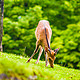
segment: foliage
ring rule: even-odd
[[[79,47],[80,41],[79,42],[80,38],[80,24],[79,26],[80,23],[76,23],[78,24],[71,24],[67,26],[68,28],[66,30],[62,31],[62,32],[60,37],[56,37],[53,42],[52,41],[51,47],[56,47],[54,48],[60,47],[61,48],[60,52],[57,56],[56,63],[59,63],[61,65],[70,67],[75,68],[80,68],[78,65],[80,64],[79,62],[80,60],[80,52],[79,54],[80,50],[80,45]],[[57,40],[57,44],[56,42]]]
[[[34,59],[29,63],[25,63],[28,58],[22,57],[23,56],[18,56],[11,54],[7,53],[9,54],[5,53],[0,53],[0,79],[2,80],[6,80],[5,78],[6,78],[11,80],[12,79],[16,80],[15,79],[23,80],[32,79],[34,78],[38,80],[46,80],[44,79],[49,80],[61,80],[61,79],[65,80],[63,79],[68,80],[79,80],[80,78],[80,70],[70,69],[63,67],[62,67],[58,65],[54,65],[54,68],[50,68],[50,66],[46,67],[45,68],[45,63],[44,61],[40,61],[40,62],[39,64],[35,64],[36,59],[35,61]],[[6,62],[6,66],[5,64]]]
[[[63,66],[72,67],[72,68],[76,68],[80,69],[80,44],[80,14],[80,1],[78,0],[59,0],[24,0],[4,0],[4,29],[3,42],[3,46],[4,52],[8,52],[22,55],[27,56],[31,56],[34,50],[36,45],[35,46],[36,41],[35,34],[35,30],[39,21],[45,19],[49,21],[52,29],[53,35],[52,33],[51,43],[51,47],[52,49],[56,49],[56,48],[60,47],[60,50],[57,56],[55,63],[57,63]],[[42,57],[41,60],[44,60],[44,55],[40,56]],[[37,58],[38,53],[37,55],[33,58]]]

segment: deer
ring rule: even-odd
[[[39,55],[37,60],[36,63],[37,65],[39,62],[39,60],[41,55],[43,51],[44,48],[45,60],[46,65],[47,67],[49,62],[50,66],[50,67],[54,68],[54,60],[56,59],[55,55],[56,55],[60,48],[54,49],[56,50],[51,50],[50,46],[50,42],[52,34],[52,31],[50,27],[49,21],[45,20],[40,20],[36,29],[35,34],[37,40],[36,43],[36,49],[35,49],[33,54],[32,55],[28,60],[27,63],[30,62],[30,61],[35,54],[37,53],[38,49],[40,49]]]

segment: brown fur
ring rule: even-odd
[[[46,27],[46,31],[49,44],[50,44],[51,34],[52,36],[52,31],[50,27],[49,22],[45,20],[41,20],[40,22],[39,20],[39,23],[36,29],[35,33],[37,41],[38,42],[39,41],[41,43],[38,43],[42,45],[42,47],[49,47],[47,45],[45,33],[45,29]]]
[[[55,54],[54,50],[51,50],[49,51],[48,42],[50,46],[50,41],[52,33],[52,31],[50,27],[49,22],[45,20],[41,20],[40,22],[39,20],[39,23],[36,29],[35,34],[37,40],[36,43],[36,48],[33,54],[27,62],[29,62],[34,55],[35,55],[38,50],[38,48],[40,48],[40,52],[36,63],[38,63],[41,55],[42,53],[43,47],[45,51],[45,55],[46,65],[47,67],[47,59],[51,67],[55,67],[53,65],[55,58],[54,52]],[[47,42],[45,32],[47,35],[48,43]],[[46,32],[45,31],[46,28]],[[50,52],[51,51],[51,54]]]

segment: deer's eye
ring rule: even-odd
[[[49,60],[51,61],[50,57]]]
[[[49,61],[52,62],[54,60],[51,58],[49,58]]]

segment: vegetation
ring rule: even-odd
[[[19,80],[17,79],[22,80],[28,80],[26,79],[32,80],[36,80],[34,79],[39,80],[46,80],[44,79],[49,80],[79,80],[80,78],[80,70],[70,69],[63,67],[60,66],[55,64],[54,67],[55,68],[50,68],[50,66],[46,67],[45,68],[45,63],[44,61],[40,61],[40,62],[39,64],[35,64],[36,60],[32,59],[30,63],[26,63],[26,60],[29,59],[21,56],[17,56],[12,54],[4,53],[0,53],[0,80],[10,80],[8,79],[13,80],[11,79],[15,80]],[[6,66],[5,64],[6,62]]]
[[[54,62],[63,66],[80,69],[80,34],[80,0],[46,0],[15,0],[4,0],[4,22],[3,20],[4,26],[3,24],[4,28],[3,43],[3,48],[4,52],[7,52],[21,55],[26,56],[31,56],[35,48],[36,39],[35,36],[35,30],[39,21],[40,20],[44,19],[49,21],[52,29],[53,35],[52,33],[51,44],[51,49],[55,49],[60,47],[60,50],[57,56],[56,57],[56,61]],[[41,60],[44,60],[44,56],[42,54],[41,58],[42,56]],[[37,56],[36,54],[34,58],[37,58]],[[50,70],[54,70],[52,69],[50,69]],[[57,75],[56,77],[58,78]],[[58,67],[57,65],[56,67]],[[55,67],[54,69],[55,70]]]

